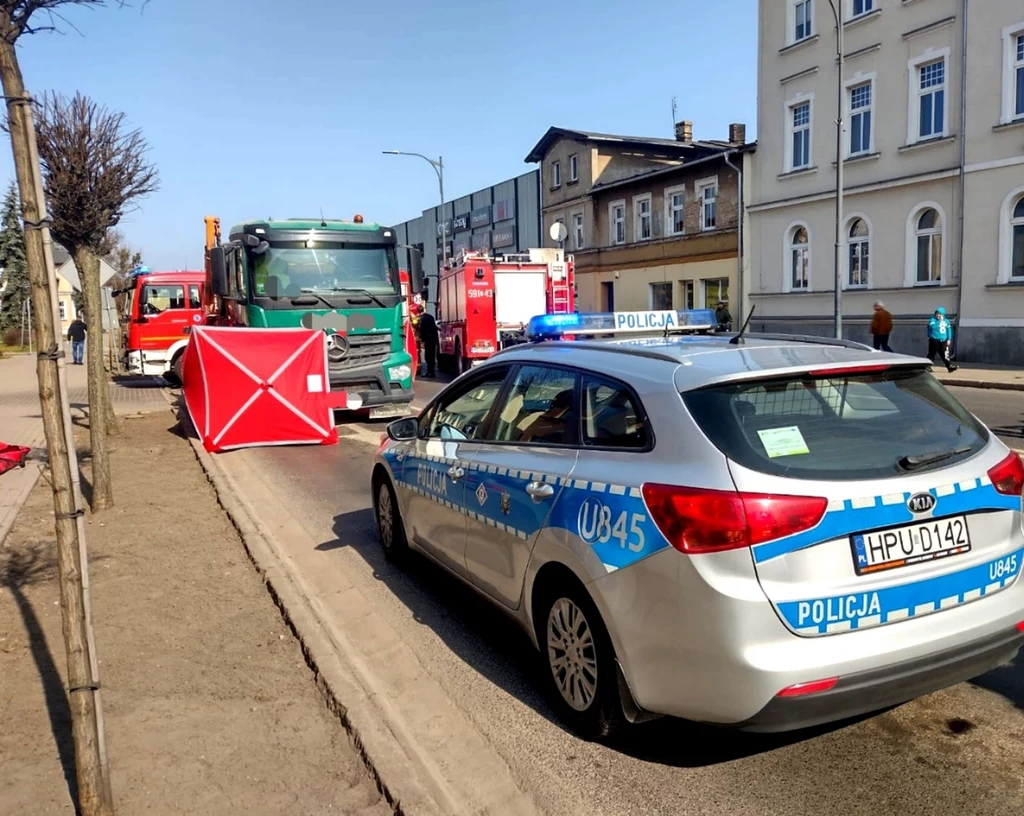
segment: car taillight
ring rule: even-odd
[[[812,370],[808,373],[814,377],[821,377],[844,376],[871,373],[879,373],[889,370],[892,366],[888,364],[872,364],[868,365],[839,367],[825,368]]]
[[[789,698],[824,692],[835,688],[838,682],[839,677],[825,679],[809,682],[796,684],[780,691],[776,696],[778,697]]]
[[[1007,495],[1018,496],[1024,494],[1024,462],[1017,453],[1012,452],[997,465],[988,471],[988,475],[994,487],[999,493]]]
[[[642,494],[655,522],[664,536],[677,550],[689,554],[716,552],[742,548],[777,539],[813,528],[820,522],[827,508],[827,499],[818,497],[771,495],[712,490],[655,484],[644,484]]]
[[[1020,621],[1016,626],[1017,630],[1019,631],[1024,632],[1024,621]]]

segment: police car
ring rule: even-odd
[[[425,553],[518,621],[539,649],[555,704],[570,725],[587,738],[603,738],[621,724],[667,715],[760,731],[792,730],[879,710],[984,673],[1012,659],[1024,642],[1022,487],[1024,464],[932,377],[928,360],[877,352],[849,341],[778,335],[715,334],[710,313],[660,312],[542,316],[530,322],[531,343],[503,351],[447,386],[417,417],[392,422],[375,460],[371,486],[382,547],[392,560],[412,549]]]

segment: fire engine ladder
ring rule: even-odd
[[[563,262],[563,271],[561,280],[555,280],[553,274],[551,277],[551,301],[549,311],[550,314],[568,314],[571,310],[571,288],[568,279],[568,264]]]

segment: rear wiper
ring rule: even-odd
[[[383,308],[387,308],[386,304],[378,297],[365,289],[348,287],[335,287],[330,291],[341,292],[347,292],[358,293],[370,298]]]
[[[897,465],[904,470],[913,470],[951,458],[955,456],[970,452],[972,448],[968,446],[953,449],[948,451],[926,454],[903,456],[897,460]]]

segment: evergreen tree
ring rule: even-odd
[[[4,285],[0,297],[0,331],[9,328],[20,328],[24,303],[30,299],[30,287],[25,253],[24,236],[20,214],[20,204],[16,187],[12,182],[5,197],[0,215],[0,281]]]

